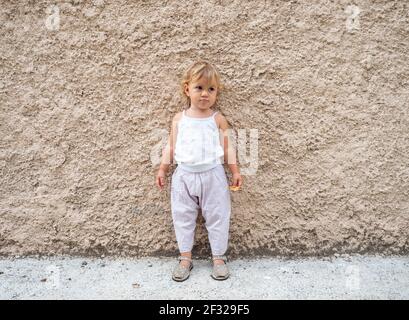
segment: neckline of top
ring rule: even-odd
[[[211,116],[202,118],[198,118],[187,116],[185,112],[187,110],[183,110],[183,116],[189,119],[196,120],[206,120],[214,117],[214,115],[219,111],[215,111]]]

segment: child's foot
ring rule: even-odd
[[[180,262],[176,266],[172,273],[172,279],[179,282],[184,281],[188,279],[190,275],[190,271],[192,270],[193,266],[193,264],[191,258],[183,256],[179,256],[179,258],[178,258]]]
[[[182,258],[184,259],[178,259],[180,260],[179,265],[182,267],[189,268],[192,260],[190,258],[189,260]]]
[[[225,264],[224,260],[222,259],[213,259],[213,264],[216,265],[221,265]]]
[[[213,259],[213,270],[211,275],[213,279],[218,280],[224,280],[228,278],[230,274],[226,263],[228,259],[224,256],[213,256],[212,261]]]

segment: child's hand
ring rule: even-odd
[[[240,174],[241,173],[235,173],[234,175],[233,173],[232,180],[232,186],[234,187],[238,187],[239,189],[242,185],[242,178]]]
[[[157,186],[162,190],[165,185],[166,173],[164,170],[160,169],[159,169],[157,174],[156,177],[156,181],[155,181]]]

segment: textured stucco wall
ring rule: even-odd
[[[0,139],[0,254],[158,255],[175,254],[177,249],[170,213],[170,186],[161,194],[153,185],[157,167],[152,164],[151,153],[161,140],[160,130],[169,130],[172,116],[182,109],[178,92],[178,81],[184,69],[200,57],[218,65],[227,89],[221,97],[220,109],[235,129],[258,129],[258,169],[255,175],[245,175],[243,190],[232,194],[232,214],[229,252],[231,256],[260,254],[309,255],[349,252],[409,253],[409,111],[409,1],[186,1],[1,1],[0,8]],[[203,219],[200,215],[194,253],[210,255]]]

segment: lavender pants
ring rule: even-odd
[[[171,208],[174,227],[177,241],[180,252],[190,252],[193,247],[198,210],[200,207],[204,218],[212,253],[214,255],[224,255],[227,249],[231,209],[231,201],[227,178],[222,164],[220,164],[209,170],[202,172],[190,172],[183,169],[178,166],[172,175],[171,190]]]

